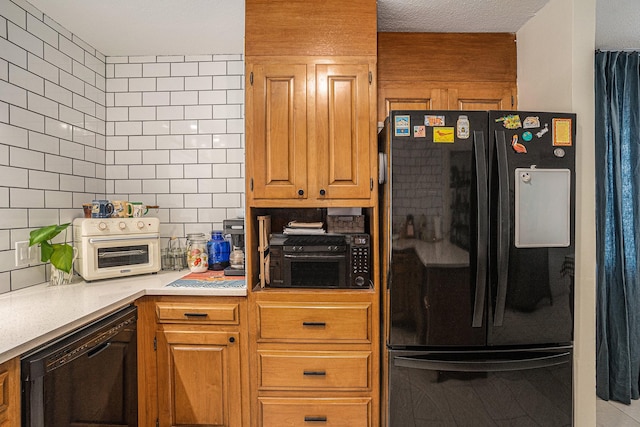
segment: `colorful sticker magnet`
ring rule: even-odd
[[[553,134],[553,146],[572,146],[572,119],[568,118],[552,118]]]
[[[394,123],[394,136],[410,136],[410,115],[399,115],[394,118],[395,122]]]
[[[522,144],[518,142],[518,135],[514,134],[512,138],[511,146],[516,153],[527,153],[527,151],[526,147]]]
[[[453,143],[455,139],[455,131],[454,127],[433,127],[433,143]]]
[[[543,135],[547,133],[549,129],[548,128],[548,123],[545,123],[545,124],[544,128],[537,132],[536,135],[539,138],[541,138]]]
[[[524,119],[523,124],[523,128],[526,129],[536,128],[540,127],[540,123],[539,118],[538,116],[529,116]]]
[[[426,129],[424,125],[416,125],[418,126],[414,126],[414,134],[413,136],[417,138],[425,138],[426,136]]]
[[[507,129],[516,129],[522,127],[521,121],[519,115],[507,115],[502,117],[495,120],[497,122],[503,122],[503,126]]]
[[[532,140],[533,136],[531,132],[527,131],[524,131],[522,135],[522,139],[526,142],[528,142]]]
[[[445,116],[429,115],[425,115],[425,125],[430,127],[435,126],[445,126]]]

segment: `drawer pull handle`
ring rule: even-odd
[[[207,313],[187,313],[189,312],[183,314],[185,315],[183,316],[187,317],[191,317],[202,318],[207,317]]]
[[[304,419],[305,422],[327,422],[327,417],[325,416],[305,416]]]
[[[326,322],[309,322],[305,321],[304,323],[303,321],[303,326],[320,327],[324,327],[326,326]]]
[[[326,376],[326,372],[324,371],[303,371],[303,375],[306,376]]]

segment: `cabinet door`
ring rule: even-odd
[[[247,110],[251,113],[248,117],[247,152],[250,163],[248,170],[253,181],[253,199],[307,198],[307,88],[305,64],[278,64],[268,63],[249,66],[247,71],[252,72],[253,83],[249,91]]]
[[[158,331],[157,336],[159,426],[242,426],[241,401],[240,354],[237,333],[201,331]]]
[[[5,427],[17,427],[21,426],[20,411],[20,362],[19,358],[14,358],[0,365],[0,426]]]
[[[370,131],[371,117],[369,71],[369,64],[318,64],[316,68],[315,152],[317,153],[317,178],[315,182],[317,188],[312,189],[315,197],[337,199],[360,199],[369,198],[371,193],[371,164],[370,157],[372,145]]]
[[[515,83],[496,82],[486,83],[479,83],[469,83],[459,84],[454,87],[450,87],[448,91],[448,110],[508,110],[517,108]]]

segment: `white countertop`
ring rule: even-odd
[[[413,248],[423,264],[427,267],[464,267],[469,266],[469,252],[453,244],[449,240],[431,241],[426,241],[415,239],[400,238],[392,240],[392,250],[401,250]]]
[[[157,274],[134,276],[122,278],[96,281],[89,283],[79,280],[69,285],[51,286],[46,283],[0,295],[0,363],[23,354],[100,317],[128,304],[145,295],[247,296],[247,288],[218,288],[214,287],[198,288],[165,287],[170,283],[188,274],[189,270],[180,271],[162,271]]]

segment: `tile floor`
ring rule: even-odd
[[[640,400],[632,400],[631,406],[612,401],[604,401],[600,399],[597,399],[597,427],[640,427]]]

